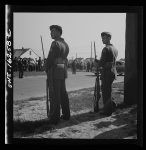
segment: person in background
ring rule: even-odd
[[[41,71],[41,66],[42,64],[41,57],[39,57],[38,64],[38,71]]]
[[[76,62],[77,61],[73,60],[72,65],[72,74],[76,74]]]
[[[22,58],[19,58],[18,65],[19,74],[19,78],[23,78],[23,65]]]

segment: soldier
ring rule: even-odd
[[[38,71],[41,71],[41,66],[42,64],[41,57],[39,57],[38,64]]]
[[[111,37],[111,33],[107,32],[102,32],[101,35],[102,41],[104,45],[105,43],[105,47],[103,48],[100,60],[97,66],[101,69],[102,67],[101,76],[101,81],[102,85],[101,86],[103,102],[104,106],[102,112],[101,110],[100,114],[107,115],[111,115],[114,110],[116,105],[114,101],[112,100],[113,98],[111,96],[112,88],[112,84],[114,80],[115,78],[116,80],[116,59],[118,54],[118,50],[114,47],[114,45],[110,43]]]
[[[18,66],[19,74],[19,78],[23,78],[23,65],[22,58],[20,58],[18,62]]]
[[[49,53],[46,61],[45,68],[47,73],[49,73],[50,69],[52,69],[52,78],[49,76],[52,82],[49,83],[49,94],[53,95],[52,96],[52,103],[50,106],[50,118],[49,123],[53,124],[57,124],[59,122],[60,118],[66,120],[68,120],[70,119],[70,115],[69,100],[68,95],[66,91],[65,79],[67,78],[67,57],[69,52],[69,48],[67,44],[61,36],[62,34],[62,29],[60,26],[56,25],[51,25],[50,28],[52,40],[53,38],[54,40],[51,45]],[[62,112],[62,116],[60,117],[60,106],[61,104]]]
[[[89,72],[90,68],[90,62],[88,60],[87,65],[87,72]]]
[[[76,62],[77,61],[73,60],[72,65],[72,74],[76,74]]]

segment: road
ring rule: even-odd
[[[42,97],[46,95],[46,76],[42,75],[43,76],[35,76],[25,77],[21,79],[17,78],[14,78],[13,91],[13,100],[19,100],[37,97]],[[68,77],[66,80],[66,85],[67,91],[71,91],[80,89],[85,88],[94,87],[95,81],[96,76],[93,73],[89,72],[78,72],[75,74],[70,73],[72,72],[68,72]],[[118,79],[113,82],[119,82],[124,81],[124,77],[122,76],[118,76]]]

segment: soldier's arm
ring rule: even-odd
[[[58,48],[58,47],[55,41],[53,42],[52,42],[48,56],[45,64],[45,70],[48,71],[54,64],[55,59],[57,54]]]
[[[65,54],[66,66],[68,64],[68,60],[67,57],[69,53],[69,48],[67,44],[67,48]]]
[[[106,62],[106,51],[107,51],[105,47],[102,51],[100,60],[99,61],[98,65],[99,69],[100,67],[104,67]]]

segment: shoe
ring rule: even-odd
[[[103,111],[100,111],[99,114],[102,115],[107,116],[107,117],[112,115],[112,113],[107,113]]]
[[[70,117],[66,117],[63,115],[59,118],[65,120],[66,120],[66,121],[70,119]]]
[[[94,107],[94,112],[97,113],[99,112],[99,107]]]
[[[57,125],[58,124],[60,120],[56,121],[49,120],[48,123],[51,125]]]

